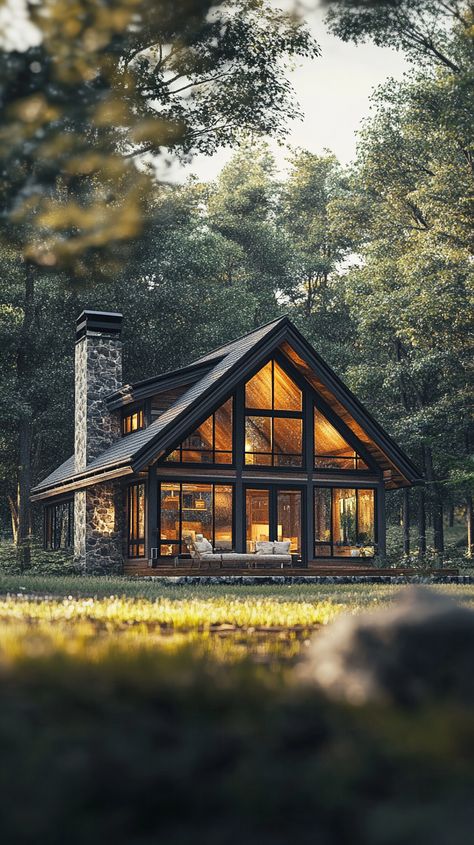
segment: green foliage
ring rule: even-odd
[[[25,45],[23,52],[12,51],[6,42],[0,52],[3,112],[0,123],[1,211],[10,240],[15,240],[25,258],[46,268],[63,269],[82,277],[116,273],[146,221],[146,198],[152,187],[150,159],[137,168],[133,159],[146,153],[162,157],[165,150],[185,156],[197,151],[211,153],[219,146],[237,142],[246,131],[277,134],[296,113],[292,89],[284,75],[289,61],[298,56],[317,56],[318,50],[303,23],[296,16],[275,10],[264,0],[228,2],[149,0],[116,0],[108,4],[98,0],[77,0],[73,12],[63,0],[47,0],[43,4],[26,3],[34,29],[36,46]]]
[[[472,4],[465,0],[396,0],[325,0],[330,7],[327,18],[331,31],[346,41],[363,42],[370,38],[380,47],[388,46],[404,51],[409,59],[417,64],[431,64],[444,66],[453,71],[459,70],[465,51],[466,41],[454,42],[451,36],[453,31],[467,40],[472,36]]]

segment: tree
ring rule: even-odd
[[[453,72],[459,72],[467,57],[465,48],[471,38],[473,14],[472,3],[467,0],[329,0],[328,24],[333,33],[344,40],[360,43],[370,38],[376,45],[404,51],[408,59],[418,65],[432,64],[445,67]],[[453,39],[453,33],[457,35],[458,39]]]
[[[278,315],[280,311],[281,294],[286,289],[289,279],[289,242],[284,231],[276,225],[280,186],[276,174],[275,162],[266,145],[250,141],[240,149],[223,169],[215,185],[209,186],[207,202],[207,213],[209,225],[233,247],[228,253],[226,285],[230,287],[236,283],[243,284],[254,302],[253,322],[256,326]]]
[[[343,371],[347,365],[351,334],[351,324],[344,298],[344,283],[341,274],[342,264],[351,251],[353,243],[346,229],[340,225],[338,217],[338,204],[349,189],[347,177],[334,155],[328,152],[320,156],[304,150],[296,150],[290,156],[288,177],[282,185],[278,221],[286,235],[291,251],[289,283],[283,292],[292,306],[292,316],[331,364]]]
[[[78,0],[72,17],[69,5],[59,0],[47,0],[43,3],[27,2],[31,25],[22,51],[4,42],[0,55],[2,114],[0,121],[0,210],[4,242],[16,248],[24,279],[23,318],[17,335],[16,378],[21,397],[27,397],[34,377],[34,319],[38,302],[39,268],[49,275],[54,271],[83,281],[113,276],[133,254],[147,230],[148,197],[153,184],[150,172],[134,163],[141,153],[212,151],[216,145],[233,142],[241,130],[278,131],[278,124],[294,114],[290,89],[284,74],[286,60],[299,55],[316,55],[318,49],[299,20],[289,15],[276,13],[263,1],[212,4],[206,0],[160,0],[111,0]],[[29,558],[32,406],[22,398],[19,437],[18,533],[20,553],[26,566]]]

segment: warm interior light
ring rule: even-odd
[[[205,510],[206,508],[206,504],[204,499],[200,496],[195,500],[195,508],[198,510]]]

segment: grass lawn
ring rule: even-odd
[[[470,840],[472,828],[474,721],[471,711],[446,698],[407,712],[389,707],[340,705],[300,682],[295,668],[315,630],[341,613],[387,605],[404,587],[386,585],[182,586],[124,579],[2,574],[0,580],[0,741],[1,841],[23,845],[85,845],[151,845],[160,841],[172,845],[284,845],[295,840],[301,845],[409,845],[418,840],[437,845],[461,845]],[[439,585],[433,588],[473,607],[474,586]]]

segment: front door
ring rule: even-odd
[[[302,555],[303,494],[301,489],[292,487],[275,487],[246,487],[246,552],[254,552],[256,542],[262,540],[290,540],[290,553]]]

